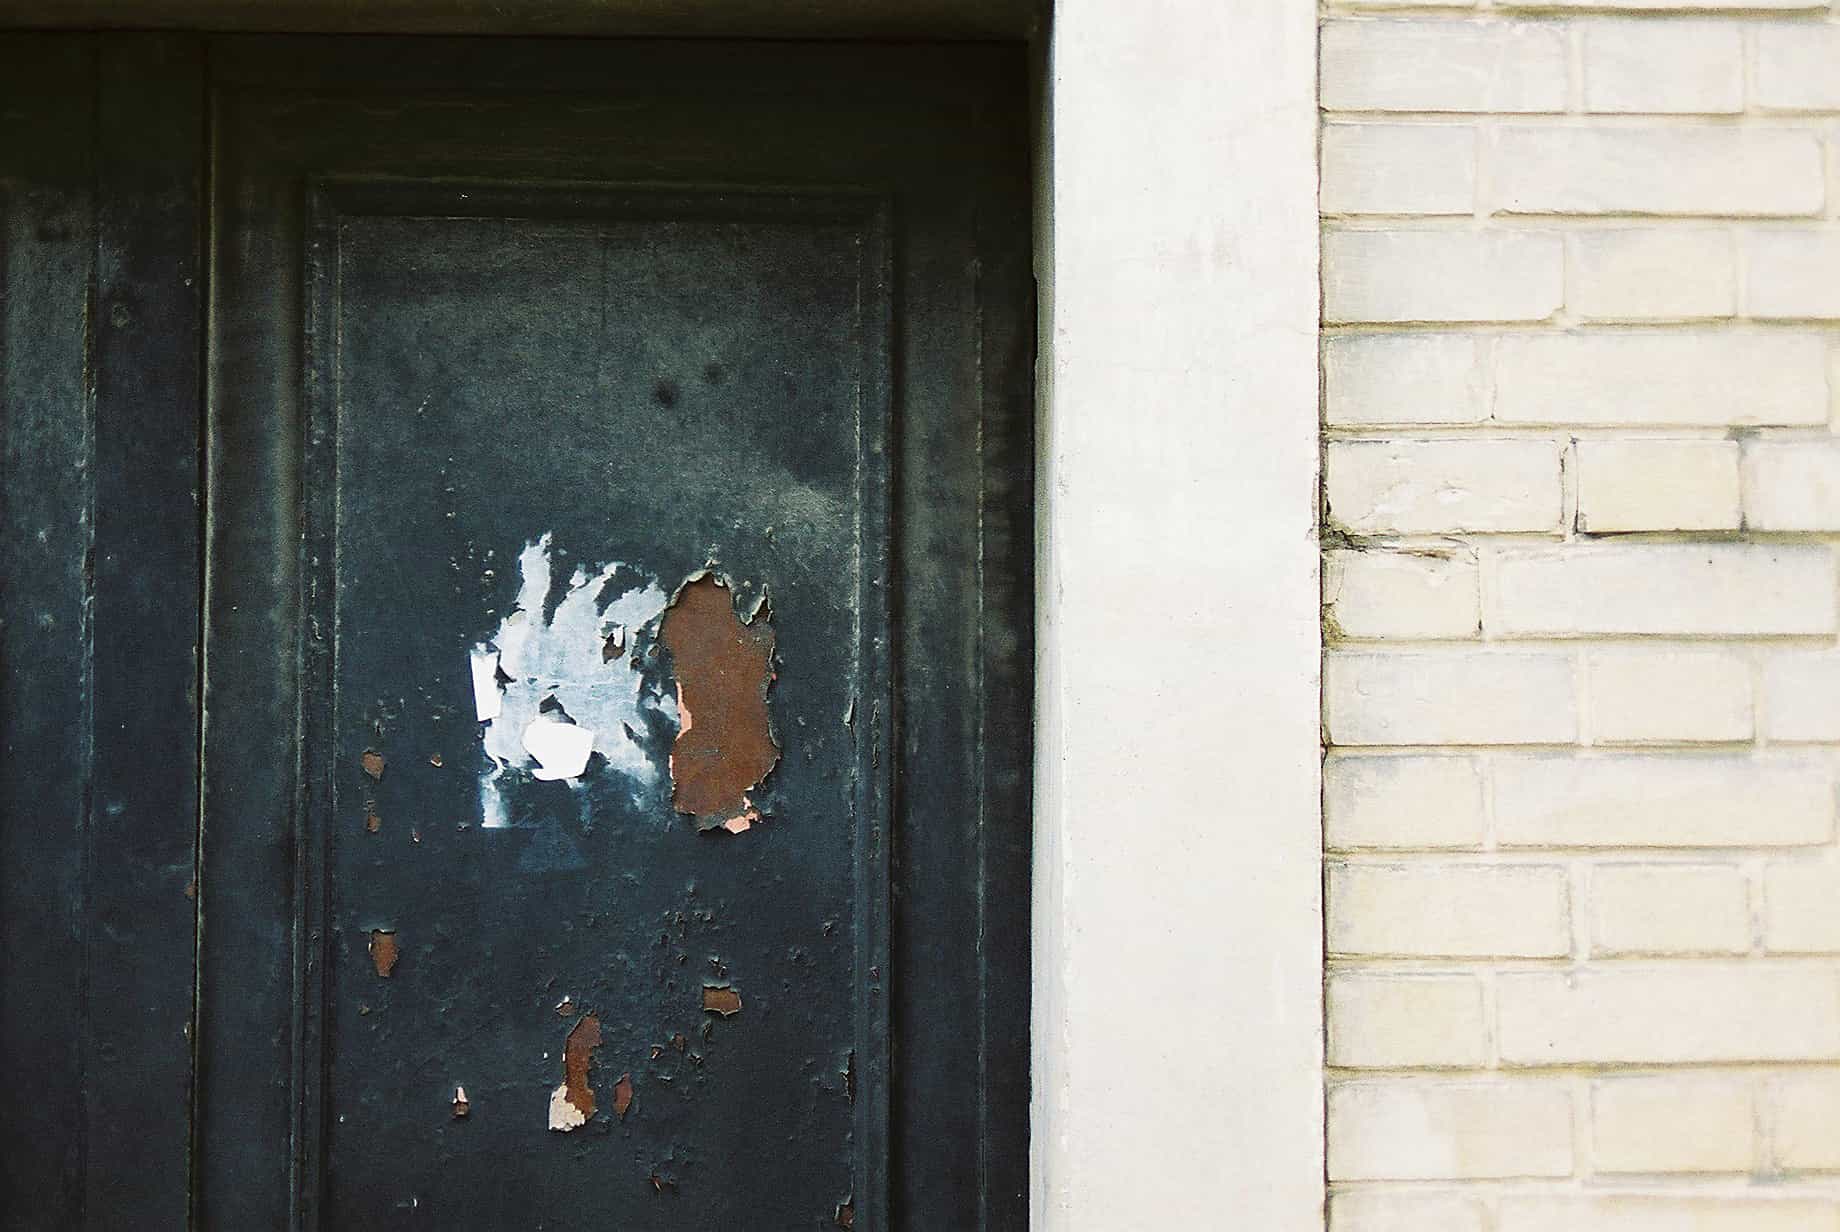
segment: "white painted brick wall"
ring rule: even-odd
[[[1330,1229],[1341,1232],[1840,1232],[1840,225],[1840,0],[1327,0],[1322,27],[1324,338],[1325,675]]]

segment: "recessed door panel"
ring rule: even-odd
[[[885,554],[886,284],[875,201],[490,189],[326,191],[315,245],[313,386],[325,396],[306,475],[311,542],[330,539],[312,584],[333,637],[306,692],[326,688],[331,731],[307,746],[327,754],[328,824],[327,1217],[336,1227],[378,1216],[382,1199],[424,1209],[437,1227],[532,1218],[564,1227],[593,1210],[788,1227],[829,1219],[853,1198],[854,1057],[874,1055],[880,1036],[845,993],[888,964],[880,912],[856,892],[857,872],[886,881],[872,838],[886,803],[871,711],[887,709],[885,659],[874,638]],[[691,763],[676,747],[699,685],[720,706],[730,690],[766,697],[768,757],[742,770],[744,792],[714,813],[683,812]],[[665,636],[666,622],[699,621],[726,643],[771,645],[766,676],[702,679]],[[565,1071],[571,1037],[592,1065],[572,1104]],[[726,731],[714,755],[748,757],[750,732]],[[593,1156],[551,1184],[558,1157]]]

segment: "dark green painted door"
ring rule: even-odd
[[[3,1114],[10,1226],[202,1226],[214,1228],[1021,1228],[1026,1222],[1029,505],[1027,205],[1020,52],[999,47],[161,38],[11,42],[6,63],[52,62],[7,84],[6,117],[23,135],[5,167],[8,527],[8,640],[6,876],[43,861],[56,884],[6,896],[5,1039],[31,1106]]]

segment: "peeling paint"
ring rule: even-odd
[[[580,1127],[594,1114],[596,1107],[595,1093],[589,1082],[589,1071],[595,1049],[602,1043],[599,1017],[588,1013],[578,1021],[568,1034],[564,1048],[564,1082],[553,1090],[550,1096],[548,1126],[552,1131],[568,1132]]]
[[[452,1116],[456,1119],[464,1118],[470,1115],[470,1104],[464,1087],[456,1085],[452,1101]]]
[[[504,793],[518,775],[541,781],[579,780],[597,753],[610,768],[645,786],[658,781],[658,767],[642,741],[648,711],[676,719],[675,699],[649,686],[637,662],[606,653],[615,640],[625,647],[631,630],[654,621],[665,609],[667,597],[656,581],[648,578],[622,589],[617,576],[635,572],[616,560],[591,572],[577,567],[554,611],[544,618],[552,585],[551,535],[526,544],[519,556],[520,586],[516,604],[489,640],[472,648],[470,661],[476,713],[490,767],[481,779],[482,824],[491,829],[510,825],[510,809]]]
[[[367,750],[361,755],[360,763],[364,772],[373,780],[380,780],[383,775],[386,765],[386,760],[383,755],[374,750]]]
[[[614,1096],[614,1110],[617,1116],[623,1120],[632,1105],[634,1089],[630,1073],[624,1073],[615,1085]]]
[[[370,933],[368,950],[376,975],[382,978],[390,978],[400,956],[399,946],[394,930],[374,929]]]
[[[738,991],[729,986],[705,985],[702,991],[702,1006],[705,1011],[718,1014],[724,1017],[730,1017],[740,1012],[743,1003]]]
[[[760,619],[744,621],[737,615],[729,586],[707,570],[683,583],[664,615],[659,636],[672,655],[678,690],[679,731],[670,756],[674,810],[695,817],[699,829],[721,828],[740,834],[761,819],[748,796],[777,764],[780,750],[771,730],[766,694],[773,678],[774,633],[764,615],[764,603],[755,610]]]
[[[853,1199],[847,1199],[836,1207],[834,1215],[834,1221],[839,1228],[854,1229],[854,1216]]]

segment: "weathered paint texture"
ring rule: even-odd
[[[672,655],[677,682],[680,728],[670,758],[674,809],[695,818],[699,829],[723,828],[740,833],[761,818],[748,795],[777,764],[780,752],[770,727],[766,696],[773,677],[774,634],[761,606],[747,622],[738,617],[728,584],[707,572],[683,584],[662,621],[661,638]]]
[[[570,1031],[565,1042],[564,1055],[564,1082],[553,1090],[550,1097],[548,1127],[555,1131],[567,1132],[583,1126],[596,1110],[595,1093],[588,1079],[594,1052],[602,1042],[600,1021],[596,1015],[588,1014],[583,1016]]]
[[[731,987],[707,985],[703,988],[702,1003],[704,1011],[730,1017],[739,1013],[742,1007],[742,1001],[739,992]]]

